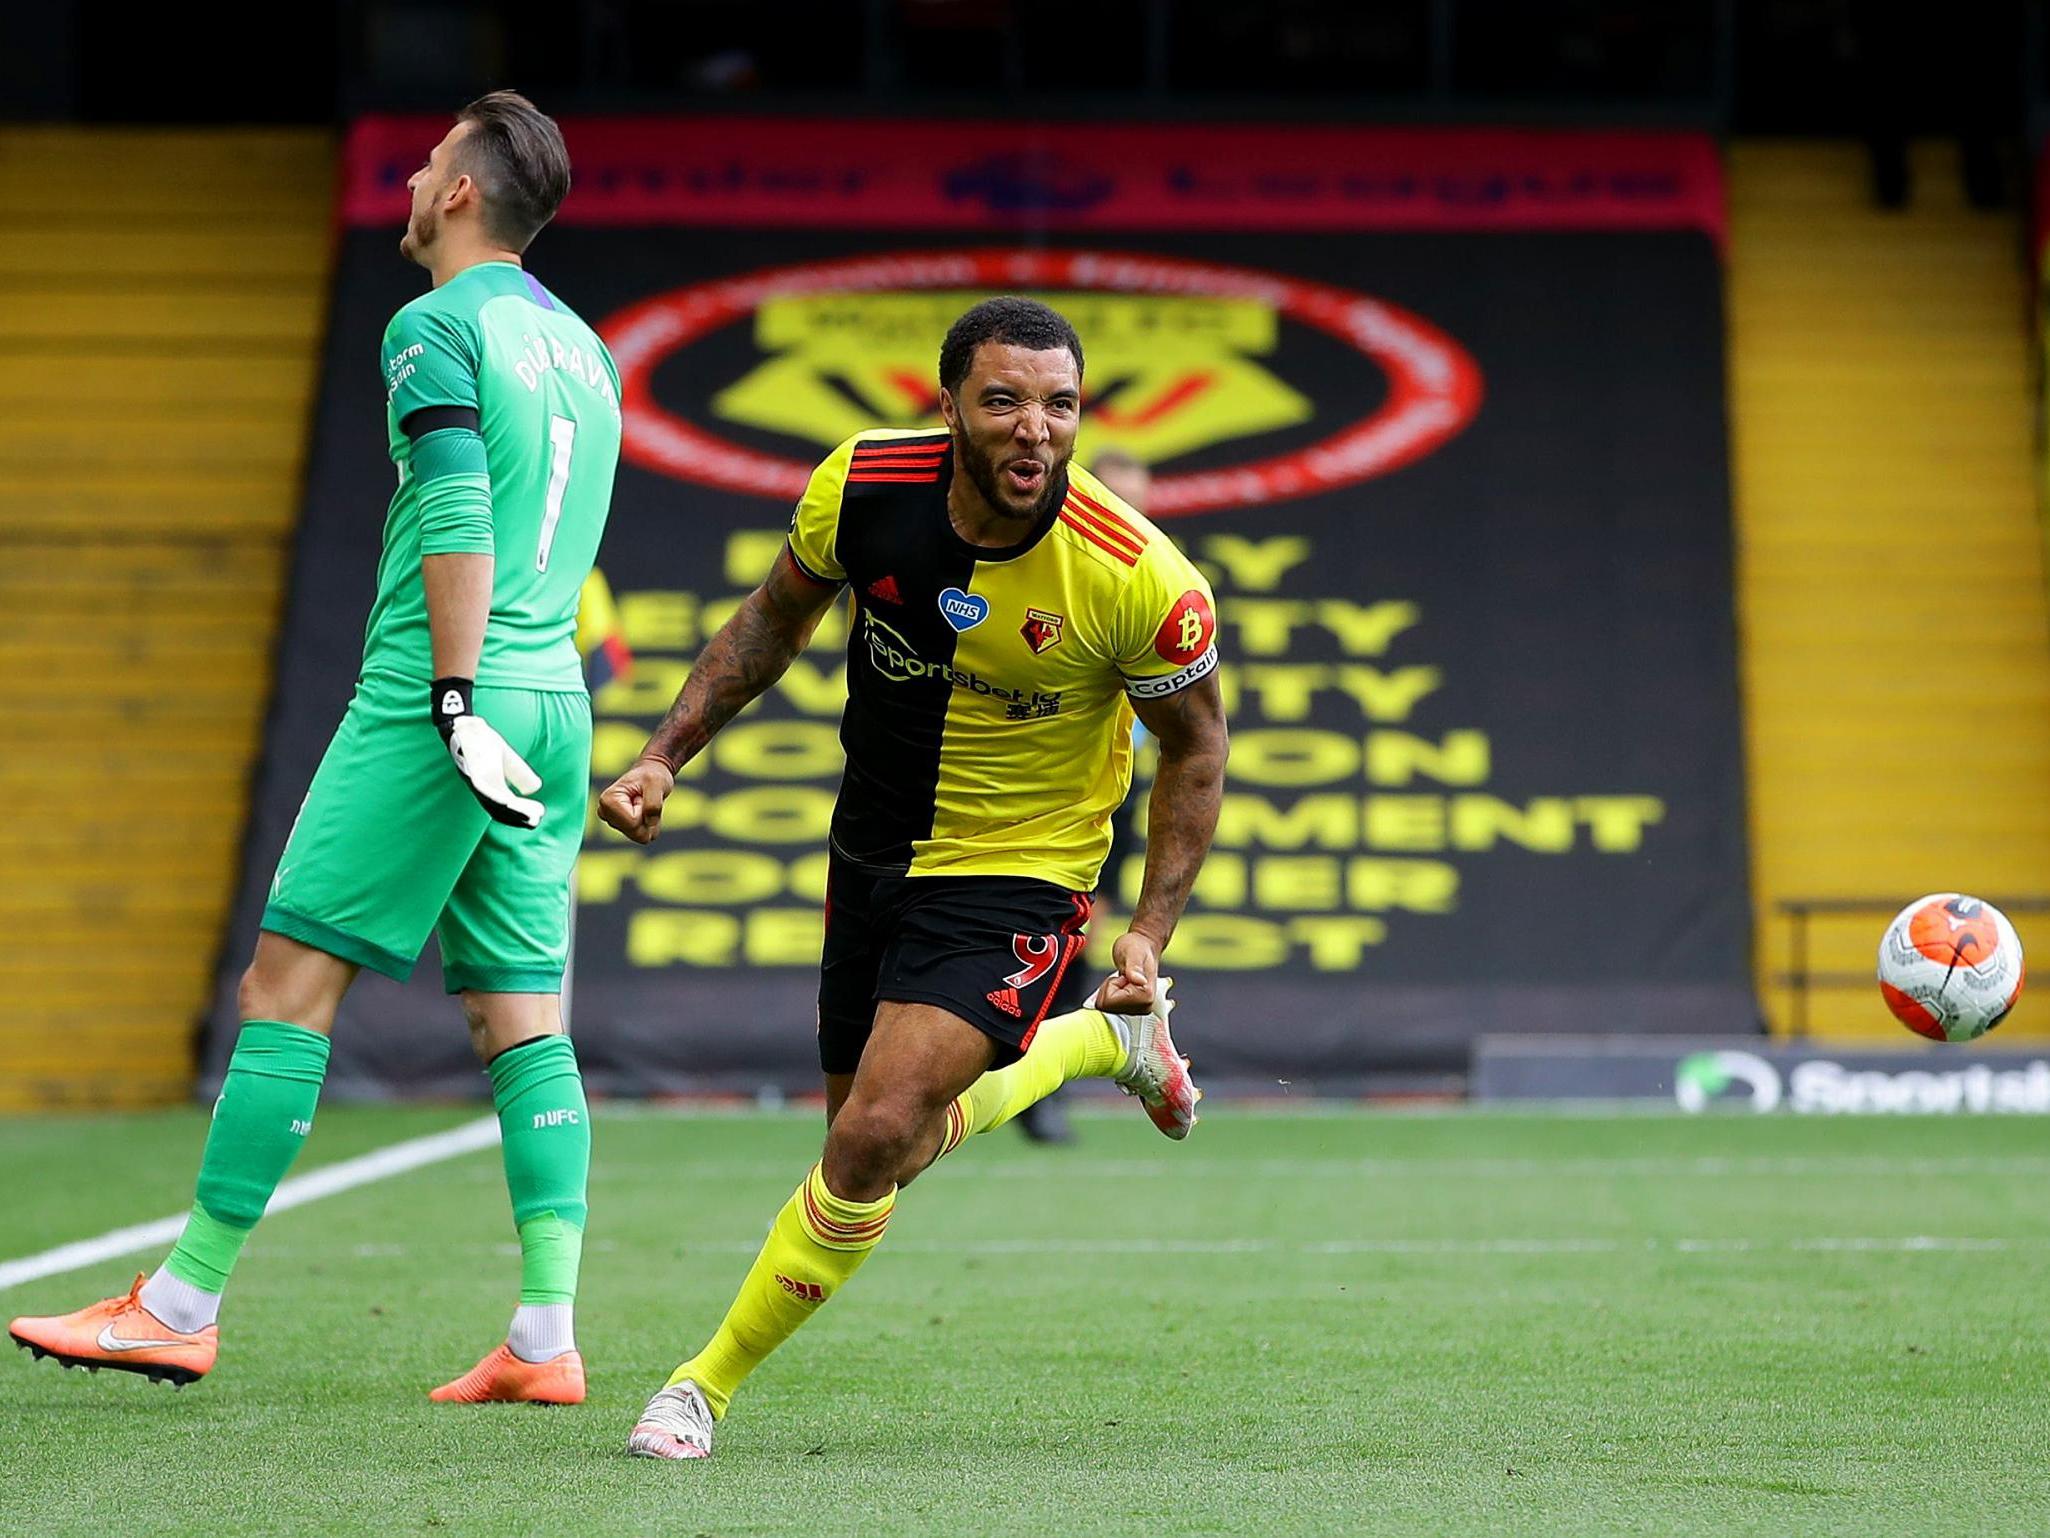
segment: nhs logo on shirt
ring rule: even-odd
[[[964,632],[982,623],[990,611],[990,600],[979,595],[968,594],[955,587],[948,587],[939,594],[938,602],[940,611],[947,622],[957,633]]]

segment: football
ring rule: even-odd
[[[1910,1029],[1935,1041],[1973,1041],[1998,1025],[2010,1011],[2023,989],[2025,970],[2021,942],[2007,918],[1991,905],[1962,894],[1942,893],[1921,898],[1904,909],[1889,924],[1880,942],[1877,975],[1882,996],[1891,1012]]]

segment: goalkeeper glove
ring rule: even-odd
[[[540,802],[524,798],[540,788],[541,780],[490,724],[473,712],[474,679],[459,677],[437,679],[432,686],[432,717],[465,783],[490,817],[501,824],[530,829],[537,827],[545,809]]]

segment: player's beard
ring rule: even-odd
[[[438,240],[441,225],[435,208],[431,203],[427,208],[411,215],[406,231],[401,240],[401,254],[408,259],[425,265],[427,253]]]
[[[964,471],[989,507],[1003,517],[1031,525],[1039,523],[1066,493],[1065,470],[1072,457],[1072,449],[1056,458],[1048,467],[1038,494],[1029,507],[1021,508],[1002,489],[1000,470],[995,456],[978,450],[964,430],[957,427],[952,434],[956,466]],[[1023,457],[1012,452],[1006,460]]]

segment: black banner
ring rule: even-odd
[[[1036,292],[1072,315],[1089,351],[1083,456],[1115,444],[1156,466],[1156,518],[1213,580],[1234,737],[1229,787],[1214,851],[1170,953],[1189,1048],[1209,1075],[1244,1086],[1348,1087],[1379,1071],[1460,1068],[1477,1034],[1572,1031],[1725,1033],[1753,1028],[1739,718],[1735,680],[1718,252],[1701,230],[1099,231],[1065,242],[963,234],[564,223],[532,251],[536,273],[608,336],[625,376],[629,445],[602,559],[634,672],[596,695],[595,786],[631,761],[702,643],[771,562],[805,468],[855,429],[932,419],[936,344],[951,315],[990,289]],[[782,684],[730,727],[681,781],[657,846],[641,851],[593,823],[581,868],[573,1025],[593,1084],[619,1093],[810,1086],[825,828],[837,782],[842,608]],[[268,755],[211,1045],[216,1074],[233,1034],[234,987],[278,850],[354,676],[390,480],[373,350],[386,319],[421,283],[381,227],[346,233]],[[465,1037],[431,956],[405,988],[366,976],[337,1024],[334,1081],[340,1090],[438,1092],[475,1085]],[[1099,956],[1136,893],[1142,852],[1106,874]]]
[[[1858,1045],[1840,1047],[1760,1040],[1560,1036],[1480,1039],[1475,1045],[1469,1091],[1477,1100],[1502,1102],[1659,1101],[1687,1113],[1743,1111],[1807,1114],[2050,1115],[2050,1057],[2026,1049],[1929,1043],[1895,1049]]]

